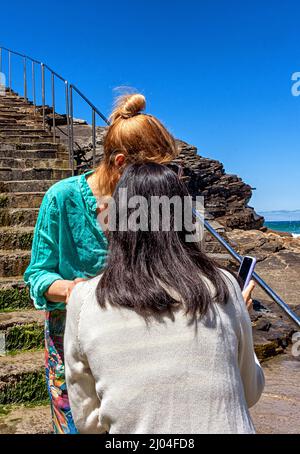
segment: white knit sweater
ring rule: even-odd
[[[226,305],[214,304],[209,314],[195,326],[188,324],[185,316],[181,310],[175,312],[173,320],[167,316],[156,319],[147,325],[142,317],[131,310],[109,306],[105,309],[100,308],[95,297],[95,289],[100,277],[76,285],[67,306],[67,317],[65,337],[65,363],[68,392],[74,421],[80,433],[155,434],[236,433],[256,433],[247,409],[258,401],[264,386],[264,375],[253,349],[251,322],[238,284],[230,274],[226,272],[231,297]]]

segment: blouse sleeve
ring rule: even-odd
[[[101,425],[99,418],[99,414],[101,402],[96,391],[96,383],[91,371],[89,365],[86,355],[82,351],[79,336],[79,327],[81,311],[83,304],[82,290],[88,283],[78,283],[72,291],[67,306],[67,315],[64,341],[65,363],[65,370],[69,401],[76,428],[82,434],[94,434],[105,433],[106,428]]]
[[[47,301],[44,294],[53,282],[59,279],[64,279],[58,272],[59,256],[58,242],[59,238],[59,213],[57,207],[55,198],[46,194],[42,202],[35,227],[31,255],[31,261],[24,274],[24,280],[30,289],[30,295],[36,308],[42,310],[53,310],[59,308],[65,307],[64,303],[52,303]]]
[[[232,281],[235,289],[235,299],[237,299],[236,304],[239,314],[240,337],[239,342],[238,362],[246,401],[249,408],[255,405],[258,401],[263,391],[265,383],[264,373],[254,350],[251,320],[239,285],[235,278],[232,275],[230,279]]]

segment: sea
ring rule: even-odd
[[[300,210],[289,211],[287,210],[280,210],[276,211],[261,211],[260,213],[265,219],[265,226],[273,230],[277,230],[278,231],[291,233],[295,237],[300,237]]]
[[[264,225],[269,228],[276,231],[286,232],[290,233],[295,237],[300,237],[300,221],[266,221]]]

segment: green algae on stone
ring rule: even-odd
[[[0,288],[0,312],[2,311],[13,310],[11,311],[23,309],[32,308],[33,304],[30,298],[29,291],[25,286],[12,286]]]
[[[19,238],[19,242],[18,246],[20,249],[24,249],[26,250],[31,249],[33,238],[33,233],[29,232],[31,233],[23,233]]]
[[[47,398],[40,401],[29,402],[25,402],[21,404],[19,403],[0,404],[0,417],[5,416],[12,412],[14,410],[20,408],[33,408],[40,407],[49,406],[49,397],[47,397]]]
[[[6,195],[1,194],[0,197],[0,208],[4,208],[7,207],[8,203],[8,196]]]
[[[48,398],[48,394],[44,370],[41,370],[30,373],[25,374],[20,376],[16,382],[12,381],[9,381],[0,387],[0,405],[16,404],[20,403],[24,403],[28,402],[33,403],[44,401]]]
[[[35,349],[44,346],[44,326],[36,323],[30,323],[32,324],[19,325],[15,325],[7,329],[5,337],[5,343],[6,351],[22,350],[26,350]]]
[[[14,230],[8,230],[4,231],[2,236],[0,238],[0,248],[6,250],[22,249],[23,250],[30,250],[32,245],[33,236],[33,232],[25,232],[19,229],[15,226]]]

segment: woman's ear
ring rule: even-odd
[[[125,155],[121,153],[120,153],[115,156],[115,166],[118,167],[122,167],[124,165],[125,159]]]

